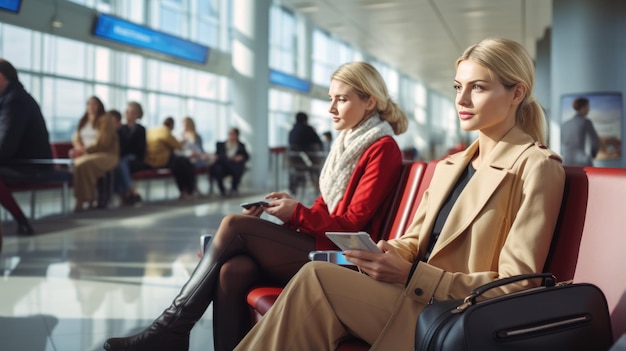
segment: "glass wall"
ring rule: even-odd
[[[310,76],[301,78],[310,80],[316,87],[328,89],[330,75],[343,63],[354,61],[368,61],[378,69],[387,85],[391,96],[406,113],[410,121],[408,130],[405,134],[395,137],[400,147],[406,151],[405,156],[417,159],[429,159],[459,141],[458,123],[452,102],[438,94],[429,99],[429,89],[422,84],[383,62],[366,56],[358,49],[343,42],[324,30],[315,27],[306,35],[298,35],[297,28],[302,27],[305,19],[275,4],[271,10],[270,33],[270,63],[271,67],[293,75],[300,71],[299,63],[307,62],[308,57],[300,57],[297,48],[311,46]],[[301,110],[309,113],[309,122],[320,134],[329,130],[336,138],[337,132],[333,130],[333,125],[328,112],[329,104],[327,99],[295,91],[272,89],[269,94],[270,122],[270,146],[286,146],[288,132],[293,124],[294,113]]]
[[[133,53],[123,52],[4,24],[0,26],[0,54],[18,65],[23,82],[41,103],[53,140],[68,140],[89,96],[98,95],[108,107],[123,110],[127,101],[136,100],[144,105],[145,115],[143,122],[148,127],[160,124],[165,117],[172,116],[178,121],[185,115],[195,119],[208,151],[212,150],[214,142],[224,137],[213,132],[232,124],[231,113],[230,78]],[[415,79],[405,76],[398,69],[367,55],[359,49],[308,23],[306,18],[289,10],[276,1],[271,5],[269,23],[269,64],[271,68],[311,82],[315,88],[309,93],[273,86],[268,93],[268,146],[285,146],[296,112],[303,111],[309,114],[309,122],[320,133],[331,130],[336,137],[328,111],[328,101],[325,96],[331,74],[343,63],[364,60],[372,63],[382,73],[392,97],[407,114],[410,121],[408,132],[395,138],[402,149],[415,149],[425,159],[455,144],[461,139],[453,103],[448,99],[431,91]],[[231,30],[232,0],[71,0],[77,3],[139,23],[229,53],[231,45]]]
[[[116,109],[124,112],[127,101],[134,100],[142,104],[145,113],[141,123],[148,128],[159,124],[169,115],[179,122],[185,115],[194,118],[207,150],[214,151],[215,142],[226,137],[212,132],[228,121],[230,113],[229,78],[212,73],[150,58],[137,54],[133,54],[7,24],[0,24],[0,56],[12,62],[19,71],[20,79],[26,88],[40,104],[50,133],[51,141],[69,141],[85,108],[88,97],[96,94],[103,102],[106,109]],[[166,0],[154,1],[132,0],[72,0],[77,3],[143,24],[148,24],[157,29],[213,47],[229,47],[223,43],[225,35],[221,32],[228,28],[228,0]],[[177,122],[174,132],[180,134],[183,127]]]

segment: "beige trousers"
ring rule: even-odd
[[[75,159],[74,164],[74,195],[77,202],[91,202],[95,200],[95,189],[98,178],[102,177],[107,172],[115,168],[119,160],[119,156],[108,153],[97,152],[97,153],[86,154]]]
[[[331,263],[321,262],[310,262],[305,265],[291,281],[270,310],[242,341],[235,350],[245,351],[288,350],[310,351],[335,350],[340,341],[351,335],[357,336],[371,344],[376,340],[394,311],[395,304],[404,292],[403,286],[378,282],[366,275]],[[406,340],[398,340],[399,344],[406,345],[412,350],[413,340],[413,333],[406,333]]]

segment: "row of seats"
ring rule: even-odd
[[[169,179],[173,178],[173,174],[169,168],[159,168],[155,169],[146,169],[135,172],[131,174],[134,181],[145,181],[161,179]],[[56,142],[51,144],[54,159],[67,159],[69,156],[69,151],[72,147],[71,142]],[[196,169],[196,174],[209,174],[209,166]],[[150,183],[146,181],[145,195],[149,198],[150,190]]]
[[[61,212],[64,214],[69,211],[69,189],[72,185],[72,178],[70,173],[65,179],[43,180],[36,182],[29,181],[25,182],[19,182],[3,183],[0,179],[0,196],[4,199],[3,203],[13,203],[10,209],[11,213],[16,212],[23,216],[22,210],[19,207],[13,197],[12,192],[30,192],[30,211],[29,218],[35,218],[36,198],[37,191],[59,189],[61,192]],[[145,198],[149,199],[151,190],[150,186],[152,180],[166,180],[173,179],[173,175],[170,169],[166,168],[161,168],[157,169],[147,169],[132,173],[132,178],[136,181],[143,181],[144,189],[143,193]],[[72,147],[71,142],[52,142],[50,144],[52,151],[53,161],[58,169],[66,169],[68,164],[69,155],[69,151]],[[195,169],[197,175],[210,174],[208,166]],[[209,195],[213,190],[213,181],[209,180]]]
[[[587,282],[597,285],[604,293],[607,299],[611,316],[613,337],[617,339],[626,333],[626,282],[622,275],[626,270],[626,236],[624,232],[626,225],[626,169],[565,167],[566,177],[563,199],[553,241],[544,271],[552,273],[561,281]],[[387,239],[397,238],[403,234],[411,222],[423,193],[430,182],[437,161],[433,161],[428,164],[421,162],[405,163],[400,184],[394,196],[393,205],[387,216],[385,235]],[[258,321],[270,308],[282,290],[282,287],[256,287],[249,292],[247,299],[250,306],[253,320]],[[344,341],[337,350],[346,351],[368,350],[369,345],[363,341],[355,338]]]

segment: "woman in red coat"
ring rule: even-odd
[[[333,144],[320,176],[320,196],[309,209],[284,192],[274,192],[267,195],[268,207],[259,206],[243,211],[244,215],[229,215],[224,218],[207,251],[187,282],[170,306],[148,327],[141,333],[126,338],[110,338],[104,345],[105,350],[188,350],[190,330],[201,317],[210,303],[214,303],[214,338],[215,350],[232,350],[251,327],[246,295],[251,285],[270,284],[284,286],[308,259],[308,252],[318,249],[337,249],[325,235],[326,231],[368,231],[376,242],[379,238],[383,218],[377,214],[386,212],[390,197],[399,179],[402,162],[401,152],[392,135],[405,132],[408,124],[407,117],[390,98],[384,80],[372,65],[361,61],[342,65],[332,76],[329,91],[330,105],[329,109],[335,128],[341,132]],[[259,218],[264,211],[285,223],[280,225]]]

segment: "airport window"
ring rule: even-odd
[[[391,68],[387,65],[379,61],[374,60],[370,62],[379,72],[383,78],[387,86],[390,95],[393,99],[398,100],[399,84],[399,76],[397,71]]]
[[[294,15],[289,11],[277,5],[273,5],[270,10],[270,46],[269,50],[270,54],[270,67],[285,73],[295,75],[297,72],[297,48],[298,42],[296,20]]]
[[[170,92],[175,93],[181,91],[181,84],[182,74],[183,68],[179,66],[167,63],[161,62],[156,62],[157,69],[151,73],[158,77],[159,82],[158,85],[158,90],[165,92]]]
[[[143,116],[147,125],[154,126],[161,125],[165,118],[171,116],[180,124],[180,111],[183,110],[184,100],[178,97],[166,95],[164,94],[150,93],[148,97],[148,104],[147,113]],[[175,126],[175,130],[180,130],[180,125]]]
[[[111,12],[112,4],[112,0],[69,0],[69,1],[85,6],[94,8],[100,12]]]
[[[42,111],[46,119],[50,135],[51,141],[66,141],[70,140],[80,118],[85,111],[87,98],[94,93],[86,83],[78,81],[66,79],[43,77],[43,94],[41,102]],[[105,100],[105,108],[110,108]]]
[[[33,55],[33,43],[31,31],[10,25],[4,24],[0,24],[2,49],[2,56],[13,64],[18,69],[32,69]]]
[[[432,92],[429,99],[429,110],[432,117],[429,119],[430,123],[431,139],[436,145],[436,150],[434,150],[438,158],[439,157],[443,156],[447,150],[455,145],[458,140],[458,133],[459,129],[458,124],[458,120],[454,103],[449,99],[438,93]]]
[[[146,24],[145,11],[145,1],[129,0],[120,0],[120,9],[124,9],[117,15],[119,15],[133,22],[141,24]]]
[[[314,83],[324,86],[328,86],[329,82],[329,79],[336,68],[337,68],[334,62],[330,59],[331,53],[331,39],[328,34],[320,30],[315,29],[313,33],[313,60],[312,79]]]
[[[334,130],[332,118],[331,120],[330,116],[329,109],[330,104],[329,100],[311,99],[311,113],[309,116],[309,122],[316,130],[320,135],[326,131],[330,131],[336,134]]]
[[[269,94],[269,118],[268,122],[271,128],[268,128],[269,132],[269,147],[282,146],[286,146],[288,143],[288,133],[292,126],[296,108],[295,99],[295,95],[291,93],[275,89],[270,89]]]
[[[107,48],[99,47],[95,47],[95,53],[94,57],[95,61],[95,80],[101,82],[109,82],[111,79],[111,50]]]
[[[126,84],[132,87],[142,87],[143,84],[145,59],[139,55],[120,53],[122,63],[121,68],[126,70],[120,76],[122,84]]]
[[[197,126],[207,146],[213,144],[226,133],[215,135],[218,128],[226,128],[232,123],[228,117],[230,111],[229,78],[144,57],[140,55],[121,52],[104,47],[68,39],[5,24],[0,24],[0,56],[15,64],[19,72],[20,79],[26,88],[40,104],[52,141],[70,141],[79,120],[85,110],[85,105],[89,96],[96,95],[104,102],[106,109],[114,108],[123,112],[127,101],[134,100],[143,104],[146,115],[142,121],[147,128],[161,124],[164,116],[171,115],[178,121],[180,131],[180,120],[185,114],[198,119]]]
[[[221,94],[227,90],[227,86],[222,85],[220,80],[218,76],[212,74],[201,72],[196,73],[191,76],[194,80],[194,88],[192,92],[195,96],[202,98],[211,99],[215,99],[225,101],[225,95]]]
[[[72,40],[49,35],[44,35],[43,40],[44,49],[43,50],[47,57],[43,61],[43,68],[44,72],[54,74],[70,77],[81,78],[85,76],[86,72],[85,68],[87,44]]]
[[[166,0],[162,0],[159,9],[159,20],[158,29],[176,36],[183,37],[187,37],[185,34],[185,22],[187,18],[184,14],[183,7],[180,1]]]
[[[219,47],[219,29],[220,7],[220,2],[217,0],[195,0],[192,5],[191,17],[192,32],[193,34],[191,38],[195,41],[213,47]]]
[[[312,79],[314,83],[324,86],[328,86],[331,75],[340,65],[352,61],[363,60],[362,55],[350,46],[340,41],[333,39],[325,32],[318,29],[314,29],[313,34],[313,59],[312,66],[313,68]]]

